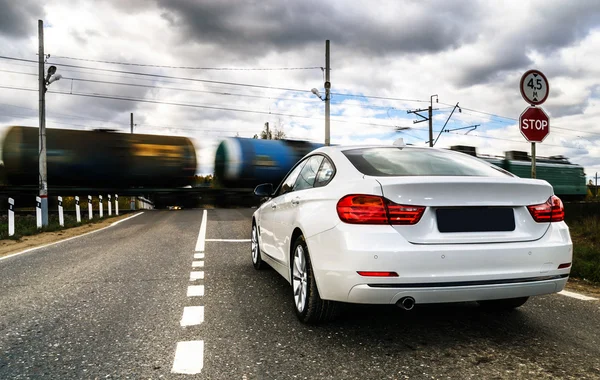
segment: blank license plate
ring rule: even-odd
[[[498,232],[515,231],[515,226],[514,213],[512,208],[487,207],[464,207],[462,208],[441,208],[436,210],[437,222],[439,231],[443,233],[450,232]]]

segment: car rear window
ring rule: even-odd
[[[364,148],[347,150],[342,152],[356,168],[363,174],[373,176],[474,176],[499,177],[512,176],[510,173],[473,157],[460,153],[430,149],[386,147],[378,148]]]

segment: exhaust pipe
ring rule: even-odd
[[[415,301],[413,297],[403,297],[397,302],[397,306],[405,310],[409,311],[413,309],[415,305]]]

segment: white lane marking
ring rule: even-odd
[[[198,325],[204,322],[204,306],[188,306],[184,308],[182,317],[180,323],[181,326],[189,326]]]
[[[207,225],[207,210],[204,210],[203,213],[202,220],[198,237],[197,243],[195,249],[196,252],[204,252],[205,246],[205,241]]]
[[[204,259],[204,253],[197,253],[195,254],[194,255],[194,259]]]
[[[177,344],[173,366],[171,371],[172,373],[191,374],[195,374],[200,373],[203,367],[204,345],[204,341],[200,340],[198,341],[188,341],[178,342]]]
[[[194,271],[190,272],[190,281],[196,281],[194,280],[204,279],[204,272],[202,271]]]
[[[192,263],[192,267],[204,267],[204,261],[193,261]]]
[[[189,287],[188,285],[187,296],[189,297],[200,296],[204,296],[204,285],[190,285]]]
[[[597,300],[597,298],[587,296],[572,292],[563,290],[563,291],[557,293],[559,294],[577,299],[586,301]]]
[[[83,237],[91,234],[96,233],[115,226],[120,223],[138,216],[145,212],[138,213],[118,221],[112,223],[108,226],[76,236],[68,238],[51,243],[44,245],[27,249],[13,254],[2,257],[0,257],[0,261],[19,255],[47,247],[65,242],[71,240]]]
[[[251,239],[205,239],[206,242],[251,242]]]

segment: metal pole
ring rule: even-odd
[[[130,113],[130,122],[131,134],[135,133],[134,132],[133,115],[133,113]]]
[[[39,49],[38,53],[39,61],[39,195],[41,199],[42,222],[43,227],[48,225],[48,197],[47,168],[46,130],[45,129],[45,76],[43,24],[43,20],[38,20],[38,35]]]
[[[536,177],[536,147],[535,142],[532,142],[531,145],[531,178],[535,179]]]
[[[325,87],[325,145],[328,146],[330,145],[330,86],[331,88],[330,81],[330,40],[326,40],[326,63],[325,72],[326,76]]]
[[[599,196],[598,195],[598,174],[596,171],[595,176],[595,197]]]
[[[434,146],[433,141],[433,137],[432,118],[432,105],[430,105],[428,109],[428,113],[429,129],[429,146],[432,147]]]

